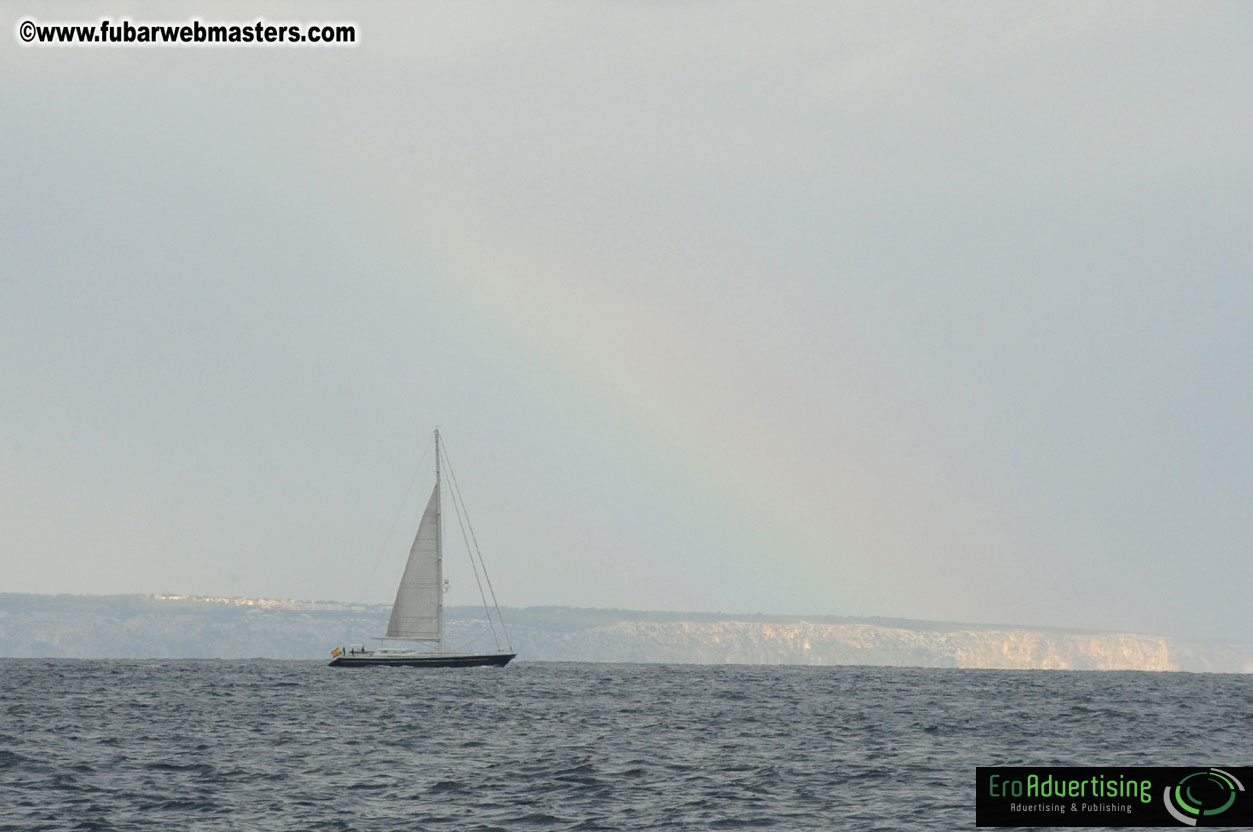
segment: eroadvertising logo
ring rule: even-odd
[[[1197,826],[1253,827],[1253,802],[1245,792],[1244,782],[1253,782],[1253,767],[1215,767],[980,767],[976,769],[976,825],[991,827],[1064,827],[1105,826],[1110,827]]]
[[[1166,787],[1163,794],[1163,800],[1167,809],[1180,823],[1191,826],[1204,825],[1230,825],[1225,815],[1236,805],[1237,793],[1245,791],[1242,782],[1231,772],[1216,768],[1196,771],[1183,777],[1173,789]],[[1204,819],[1213,819],[1215,823],[1199,823]]]

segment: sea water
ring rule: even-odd
[[[319,662],[2,660],[0,664],[0,830],[294,830],[959,829],[974,825],[974,768],[983,765],[1247,765],[1253,762],[1253,680],[1246,676],[1110,672],[992,671],[896,668],[570,664],[517,662],[504,669],[332,669]]]

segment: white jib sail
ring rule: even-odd
[[[437,484],[424,511],[397,594],[385,635],[390,638],[438,641],[441,636],[441,595],[438,532],[439,497]]]

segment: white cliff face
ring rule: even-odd
[[[630,621],[621,621],[568,634],[556,644],[549,643],[549,651],[570,654],[562,657],[577,660],[826,665],[848,664],[929,666],[996,669],[1141,670],[1218,669],[1202,666],[1182,667],[1181,658],[1194,659],[1183,664],[1196,665],[1196,656],[1183,656],[1170,639],[1151,635],[960,627],[916,629],[867,623],[831,623],[804,621]],[[1229,656],[1224,671],[1253,672],[1253,651],[1245,650],[1245,657]]]
[[[552,607],[503,610],[515,650],[521,660],[741,664],[862,665],[1014,669],[1166,670],[1253,673],[1253,644],[1213,644],[1151,635],[871,619],[658,613]],[[333,647],[362,642],[383,631],[391,608],[387,605],[185,596],[39,596],[0,593],[0,656],[94,658],[324,658]],[[494,642],[484,629],[481,609],[449,608],[449,642],[492,650]]]

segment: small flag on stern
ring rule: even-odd
[[[331,654],[333,658],[337,658],[339,656],[343,653],[343,649],[340,647],[333,649]]]

